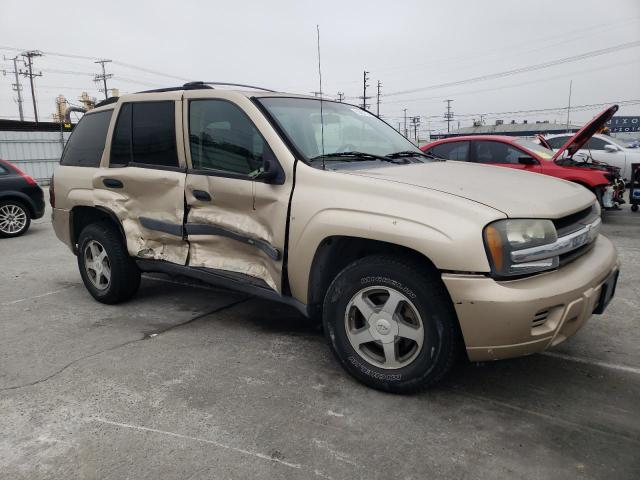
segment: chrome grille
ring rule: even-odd
[[[599,234],[601,226],[601,220],[595,207],[594,206],[553,222],[557,225],[558,238],[554,243],[515,251],[511,252],[511,260],[517,264],[557,258],[559,264],[564,264],[577,258],[588,251]]]

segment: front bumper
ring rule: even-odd
[[[592,314],[600,297],[603,284],[618,267],[617,253],[612,243],[605,237],[599,236],[591,250],[579,258],[557,270],[523,279],[507,281],[496,281],[488,277],[476,275],[443,274],[442,278],[452,298],[466,346],[468,356],[471,361],[494,360],[532,354],[561,343],[576,332]]]

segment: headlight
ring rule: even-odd
[[[549,220],[527,219],[508,219],[494,222],[484,228],[484,238],[485,246],[493,274],[499,277],[511,277],[529,274],[555,268],[559,265],[559,257],[555,257],[524,263],[517,263],[513,262],[511,253],[515,251],[552,244],[558,239],[554,224]]]

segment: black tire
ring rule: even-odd
[[[631,209],[633,212],[637,212],[639,207],[638,206],[637,204],[633,204],[632,206],[631,204]]]
[[[130,299],[138,290],[141,278],[141,273],[134,261],[128,254],[126,247],[117,228],[108,222],[99,222],[88,225],[81,231],[78,242],[78,253],[77,257],[80,273],[85,286],[90,293],[97,301],[107,304],[116,304]],[[85,251],[92,240],[104,248],[110,269],[110,280],[105,288],[100,289],[95,286],[85,265]]]
[[[325,333],[335,355],[347,372],[363,383],[376,389],[394,393],[411,393],[433,385],[442,379],[454,364],[459,350],[459,331],[456,315],[445,287],[436,272],[416,268],[410,260],[381,255],[374,255],[353,262],[340,272],[329,287],[324,300],[323,313],[323,322]],[[346,324],[347,307],[354,296],[362,290],[374,286],[382,286],[392,288],[400,292],[413,303],[422,319],[424,338],[421,350],[409,364],[395,369],[387,369],[371,364],[357,352],[349,341]]]
[[[14,232],[4,231],[0,229],[0,238],[11,238],[20,236],[27,232],[30,226],[31,221],[31,217],[30,212],[26,205],[21,202],[16,200],[11,199],[9,200],[4,200],[0,201],[0,211],[4,208],[8,208],[17,209],[24,215],[24,225],[18,230]]]

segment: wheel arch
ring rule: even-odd
[[[70,214],[70,236],[73,246],[74,253],[77,253],[77,244],[80,233],[85,227],[93,223],[104,221],[111,223],[117,228],[126,246],[126,236],[124,230],[120,221],[114,212],[105,207],[99,206],[76,206],[71,209]]]
[[[33,218],[36,216],[36,210],[35,205],[29,196],[21,192],[15,191],[7,191],[5,192],[0,192],[0,201],[11,200],[17,201],[26,206],[29,212],[30,217]]]
[[[359,237],[340,235],[332,235],[323,239],[318,246],[313,257],[308,279],[307,306],[309,316],[313,319],[321,318],[323,300],[330,284],[339,272],[349,264],[359,259],[370,255],[383,254],[410,259],[415,264],[439,275],[439,271],[432,260],[421,252],[405,246],[388,242]]]

